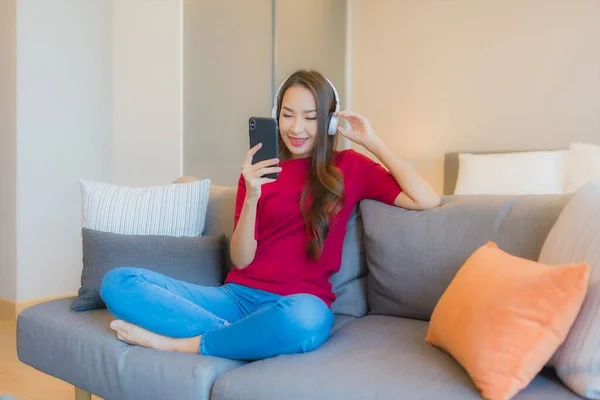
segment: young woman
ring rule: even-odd
[[[249,151],[243,164],[238,186],[230,251],[234,266],[223,286],[204,287],[180,281],[140,268],[122,267],[110,271],[103,280],[100,293],[109,310],[117,319],[110,324],[119,339],[128,343],[162,350],[196,353],[233,359],[255,360],[283,354],[306,352],[316,349],[328,339],[334,317],[330,307],[335,298],[328,278],[340,269],[342,247],[347,223],[356,204],[363,199],[372,199],[407,209],[424,210],[440,205],[440,197],[408,164],[393,154],[375,134],[366,118],[349,111],[339,112],[339,99],[333,85],[318,72],[301,70],[290,76],[278,90],[275,113],[281,137],[280,158],[252,164],[252,160],[260,145]],[[353,150],[335,151],[337,132],[373,153],[388,168]],[[336,127],[337,118],[346,118],[351,128]],[[272,172],[280,172],[278,179],[267,179],[262,176]]]

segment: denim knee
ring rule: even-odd
[[[308,351],[317,347],[325,341],[329,335],[333,322],[333,314],[330,308],[320,299],[314,295],[304,294],[285,296],[278,302],[278,306],[286,316],[286,321],[290,324],[288,332],[292,334],[296,340],[301,342],[304,351]]]
[[[107,272],[102,280],[99,290],[99,294],[101,298],[107,306],[112,303],[112,301],[123,289],[126,284],[137,277],[141,269],[133,267],[117,267]]]

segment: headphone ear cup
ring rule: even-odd
[[[335,116],[333,116],[333,112],[329,114],[328,134],[329,135],[335,135],[336,131],[337,133],[337,129],[339,122],[339,118]]]
[[[272,118],[276,120],[277,120],[277,114],[276,116],[277,110],[277,106],[275,103],[275,106],[273,106],[271,113]]]

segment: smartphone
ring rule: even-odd
[[[253,157],[252,164],[256,164],[258,162],[279,157],[279,138],[276,120],[272,118],[256,117],[251,117],[249,120],[249,139],[250,149],[262,142],[262,146]],[[279,173],[273,173],[269,174],[265,174],[263,177],[274,179],[278,178]]]

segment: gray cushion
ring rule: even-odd
[[[365,253],[362,238],[362,220],[358,206],[357,206],[351,215],[347,227],[346,235],[344,239],[342,251],[342,260],[340,269],[337,273],[332,275],[330,279],[336,299],[332,304],[332,311],[337,314],[343,314],[358,317],[365,316],[368,310],[366,295],[367,277],[367,268],[365,258]]]
[[[572,196],[540,195],[536,196],[445,196],[440,207],[425,211],[411,211],[369,200],[360,203],[364,229],[364,243],[369,271],[368,280],[368,299],[371,313],[428,320],[436,304],[458,270],[475,250],[488,241],[495,241],[501,249],[516,256],[536,261],[546,237],[562,209]]]
[[[103,278],[108,271],[120,266],[128,266],[143,267],[188,282],[210,286],[215,286],[221,284],[221,270],[223,237],[218,235],[195,237],[179,237],[148,235],[126,235],[103,232],[82,228],[83,244],[83,266],[81,278],[81,286],[78,292],[78,296],[73,300],[72,309],[80,311],[106,306],[99,295],[99,288]]]
[[[334,318],[334,322],[331,331],[333,333],[340,329],[344,326],[353,321],[357,318],[352,316],[346,315],[335,315]]]
[[[237,361],[197,355],[158,351],[130,345],[118,340],[108,325],[113,318],[105,308],[82,312],[70,311],[71,299],[61,299],[33,306],[20,313],[17,324],[17,352],[21,361],[41,371],[89,391],[105,399],[118,400],[131,400],[166,399],[191,400],[208,399],[212,384],[221,373],[243,364]]]
[[[333,313],[342,314],[358,317],[365,315],[367,311],[366,290],[366,277],[367,271],[364,250],[362,243],[362,222],[358,206],[352,214],[348,223],[346,236],[343,243],[341,270],[332,276],[330,280],[337,298],[332,305]],[[222,234],[225,236],[224,253],[225,266],[223,270],[224,276],[233,266],[229,251],[229,244],[233,230],[233,221],[237,187],[212,185],[210,191],[204,235]]]
[[[445,353],[424,342],[428,322],[391,317],[369,315],[351,322],[341,328],[321,347],[311,353],[281,356],[248,364],[224,373],[215,383],[211,398],[216,400],[235,399],[285,400],[304,399],[342,399],[346,400],[381,399],[435,399],[456,400],[481,399],[478,391],[467,374],[457,362]],[[555,377],[542,375],[521,393],[514,400],[545,399],[577,399]]]

